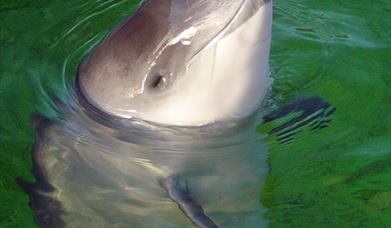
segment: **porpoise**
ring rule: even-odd
[[[195,225],[199,227],[257,227],[265,225],[262,221],[258,196],[261,178],[260,173],[265,172],[259,155],[262,151],[254,151],[255,141],[248,143],[248,131],[244,130],[247,118],[258,108],[271,83],[268,67],[272,18],[272,0],[143,0],[136,11],[111,31],[82,61],[78,68],[75,87],[76,95],[68,105],[59,105],[64,117],[56,121],[36,114],[32,119],[32,126],[36,133],[36,141],[33,151],[33,173],[36,178],[36,184],[17,179],[19,183],[29,195],[35,220],[40,227],[183,227]]]

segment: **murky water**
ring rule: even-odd
[[[137,6],[137,1],[42,1],[33,2],[17,1],[0,3],[0,133],[0,227],[34,227],[27,195],[15,184],[15,178],[21,176],[31,180],[31,151],[34,139],[28,120],[33,112],[38,112],[57,120],[50,131],[59,138],[64,138],[56,145],[67,147],[56,157],[46,157],[46,162],[58,162],[59,182],[64,183],[72,173],[83,167],[89,175],[88,181],[93,182],[102,177],[99,183],[116,188],[110,192],[93,189],[67,202],[77,202],[83,205],[90,205],[89,197],[80,197],[87,193],[104,201],[94,202],[95,213],[87,213],[90,218],[111,218],[119,221],[126,217],[137,223],[137,216],[122,213],[121,209],[133,209],[152,223],[160,217],[150,209],[152,204],[167,211],[167,223],[189,225],[157,185],[151,185],[153,175],[175,172],[189,180],[188,185],[206,202],[221,202],[216,205],[205,204],[206,210],[221,221],[243,223],[240,218],[252,218],[257,223],[266,221],[271,227],[326,227],[345,226],[383,227],[391,223],[391,116],[391,4],[384,0],[375,2],[339,1],[316,2],[291,0],[275,1],[271,66],[274,82],[272,91],[258,114],[242,127],[233,127],[223,133],[215,129],[198,129],[194,140],[194,130],[169,128],[163,129],[143,123],[131,133],[99,121],[83,114],[72,98],[72,87],[77,65],[84,54],[116,24]],[[299,109],[287,116],[261,124],[262,115],[304,97],[320,97],[324,105],[294,125],[284,134],[273,130],[306,112]],[[97,153],[111,165],[103,172],[100,163],[88,153],[90,146],[96,146]],[[146,134],[149,138],[140,137],[140,133],[152,129],[159,128],[160,134]],[[81,165],[69,167],[60,154]],[[103,209],[113,205],[120,205],[116,214]],[[132,188],[134,195],[125,195],[119,189]],[[85,185],[67,185],[74,193]],[[116,148],[116,154],[110,153],[103,141]],[[133,164],[122,170],[117,165],[127,161]],[[115,179],[116,173],[129,173],[125,179]],[[208,176],[208,183],[199,183],[199,176]],[[169,164],[170,156],[180,158],[176,164]],[[165,155],[156,158],[155,153],[165,149]],[[81,176],[76,182],[89,186]],[[134,204],[123,204],[123,196]],[[230,191],[243,193],[243,195],[226,194]],[[149,190],[140,193],[140,185]],[[231,196],[217,200],[221,194]],[[196,157],[188,160],[187,152]],[[54,102],[52,97],[56,97],[63,102]],[[250,220],[246,227],[254,227]],[[60,148],[47,148],[47,152]],[[324,110],[322,115],[311,118]],[[103,199],[110,199],[110,206]],[[214,188],[213,192],[203,187]],[[240,209],[248,214],[239,214]],[[216,176],[223,177],[216,182]],[[88,138],[96,141],[84,141]]]

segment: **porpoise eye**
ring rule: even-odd
[[[164,76],[160,75],[155,75],[150,85],[150,88],[154,89],[158,89],[163,87],[165,83],[166,80]]]

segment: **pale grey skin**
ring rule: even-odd
[[[271,31],[272,4],[270,0],[151,0],[143,2],[138,11],[127,19],[93,50],[80,67],[78,74],[78,88],[89,103],[107,113],[126,118],[136,117],[144,120],[171,125],[198,126],[224,120],[242,118],[252,113],[258,107],[270,84],[268,66]]]
[[[271,31],[272,4],[270,0],[151,0],[143,2],[138,10],[114,30],[87,57],[80,66],[77,78],[78,97],[72,107],[63,107],[64,121],[36,125],[37,143],[34,149],[34,157],[40,184],[24,186],[35,203],[37,221],[43,225],[60,224],[72,227],[190,227],[194,224],[201,227],[213,227],[217,224],[223,227],[253,227],[266,226],[261,217],[262,208],[259,202],[259,189],[266,169],[264,151],[250,136],[255,129],[236,125],[239,119],[246,117],[256,109],[264,96],[269,85],[268,65]],[[43,207],[37,203],[46,200],[56,207]]]

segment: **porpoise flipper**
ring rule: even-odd
[[[33,147],[32,154],[32,172],[36,180],[36,183],[31,183],[20,177],[16,178],[16,182],[30,198],[29,206],[31,207],[33,214],[34,220],[39,227],[48,228],[56,227],[59,228],[66,226],[60,216],[64,211],[60,202],[55,200],[48,195],[54,192],[55,188],[48,181],[44,171],[40,164],[40,149],[44,140],[44,130],[53,123],[53,120],[38,114],[33,114],[31,118],[31,126],[35,133],[36,137],[36,141]]]
[[[293,139],[296,134],[301,131],[304,127],[309,126],[311,127],[311,131],[315,132],[328,126],[332,119],[332,114],[337,110],[331,104],[320,97],[316,96],[311,97],[301,98],[289,103],[267,115],[263,118],[265,123],[267,123],[281,118],[293,113],[301,113],[297,116],[284,123],[270,130],[268,134],[273,134],[277,136],[277,139],[280,144],[290,143]]]
[[[168,176],[170,177],[160,179],[159,182],[160,186],[166,190],[171,200],[175,202],[183,213],[192,221],[192,223],[201,228],[217,228],[217,226],[205,213],[203,209],[192,197],[189,190],[180,186],[177,176]]]

